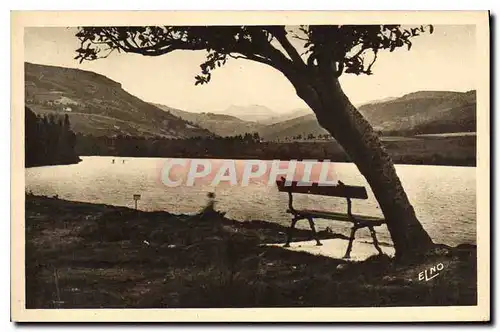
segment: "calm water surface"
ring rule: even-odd
[[[205,185],[190,187],[184,186],[172,188],[165,186],[161,181],[161,172],[165,159],[151,158],[82,157],[83,161],[77,165],[47,166],[26,169],[26,189],[38,195],[58,195],[60,199],[134,207],[133,194],[141,194],[139,210],[164,210],[174,213],[196,213],[205,205],[207,192],[212,191],[216,193],[218,210],[227,211],[227,216],[239,220],[261,219],[286,225],[290,223],[290,215],[286,213],[287,203],[287,194],[278,192],[275,186],[269,186],[265,183],[255,183],[246,187],[236,186],[219,186],[215,188]],[[472,167],[405,165],[396,165],[397,172],[421,222],[435,242],[456,245],[462,243],[476,243],[476,168]],[[360,185],[368,187],[369,200],[354,200],[353,207],[354,213],[382,216],[376,201],[366,182],[354,165],[347,163],[334,163],[333,167],[338,178],[348,185]],[[331,197],[296,195],[293,202],[295,207],[346,211],[345,200]],[[321,230],[328,226],[334,231],[349,235],[349,224],[324,220],[317,220],[317,228]],[[379,240],[387,243],[391,243],[386,227],[378,227]],[[361,229],[356,238],[370,240],[369,232]],[[307,222],[302,221],[296,226],[307,228]]]

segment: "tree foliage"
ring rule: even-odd
[[[423,33],[434,31],[432,25],[423,25],[415,27],[403,27],[399,25],[303,25],[294,27],[280,26],[152,26],[130,27],[80,27],[76,35],[80,42],[75,59],[82,61],[106,57],[115,51],[139,54],[147,56],[158,56],[178,50],[206,50],[206,60],[200,65],[201,73],[195,77],[195,84],[204,84],[210,82],[212,70],[222,66],[230,59],[247,59],[268,65],[280,71],[287,76],[325,69],[333,70],[337,77],[344,73],[371,75],[380,50],[394,51],[399,48],[411,48],[413,38]]]
[[[25,106],[25,166],[28,167],[45,165],[64,164],[69,164],[81,161],[75,152],[76,138],[75,133],[71,130],[69,118],[67,113],[64,118],[54,116],[53,114],[41,116],[37,116],[34,112]]]

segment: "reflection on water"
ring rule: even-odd
[[[265,183],[254,183],[246,187],[236,186],[218,186],[214,188],[208,185],[190,187],[182,186],[171,188],[164,185],[161,180],[164,159],[156,158],[82,157],[83,161],[77,165],[49,166],[26,169],[26,188],[36,194],[52,196],[57,194],[61,199],[134,207],[133,194],[142,194],[138,205],[141,210],[165,210],[175,213],[196,213],[206,204],[206,194],[211,191],[216,193],[217,209],[227,212],[226,217],[242,220],[260,219],[288,225],[290,221],[290,215],[286,213],[287,203],[287,194],[278,192],[276,186],[269,186]],[[465,167],[406,165],[396,165],[397,172],[421,222],[435,242],[453,245],[476,242],[476,182],[475,167]],[[335,176],[347,185],[362,185],[367,187],[369,200],[354,200],[353,213],[383,216],[366,182],[353,164],[343,163],[333,163]],[[294,195],[294,206],[339,211],[346,210],[345,200],[339,198],[304,195]],[[317,220],[318,230],[329,227],[335,232],[349,233],[349,224],[325,220]],[[391,243],[387,230],[384,226],[379,228],[380,240]],[[367,230],[360,230],[356,238],[369,241],[371,236]],[[307,222],[299,222],[297,226],[307,228]]]

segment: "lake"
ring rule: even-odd
[[[26,169],[26,190],[38,195],[57,196],[68,200],[134,207],[133,194],[140,194],[141,198],[138,203],[138,208],[145,211],[164,210],[174,213],[197,213],[206,203],[208,192],[215,192],[217,210],[227,211],[227,217],[239,220],[264,220],[286,225],[290,224],[290,215],[286,213],[288,198],[286,193],[280,193],[275,186],[269,186],[265,183],[251,183],[248,187],[234,186],[219,186],[215,188],[208,185],[169,187],[165,186],[161,180],[164,158],[141,158],[101,157],[82,157],[83,161],[76,165],[45,166]],[[421,223],[435,242],[456,245],[462,243],[476,243],[476,167],[408,165],[396,165],[397,172]],[[366,182],[353,163],[332,163],[336,176],[347,185],[360,185],[368,187],[369,200],[353,200],[353,213],[383,216]],[[294,207],[346,211],[345,199],[306,195],[294,195]],[[317,229],[321,230],[329,226],[333,231],[349,235],[349,224],[324,220],[317,220]],[[380,241],[390,244],[391,242],[386,226],[378,227],[378,236]],[[371,241],[370,234],[365,228],[357,232],[357,239]],[[308,228],[307,221],[299,221],[297,227]]]

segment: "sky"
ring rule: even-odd
[[[148,57],[132,54],[114,53],[107,58],[81,64],[74,59],[79,43],[75,36],[76,28],[67,28],[37,27],[25,29],[25,61],[33,63],[75,68],[93,71],[121,83],[123,88],[130,93],[148,102],[153,102],[192,112],[221,112],[232,105],[263,105],[278,113],[284,113],[307,106],[295,93],[294,88],[280,72],[263,64],[245,60],[229,60],[225,66],[214,71],[209,85],[194,85],[194,78],[200,71],[199,66],[203,61],[205,55],[203,51],[178,51],[157,57]],[[437,25],[433,34],[427,34],[413,38],[413,48],[408,52],[405,47],[392,52],[386,51],[379,53],[378,59],[372,69],[374,74],[369,76],[346,74],[341,76],[340,81],[346,94],[356,106],[375,100],[401,96],[407,93],[424,90],[468,91],[476,88],[476,43],[474,26],[465,26]]]

